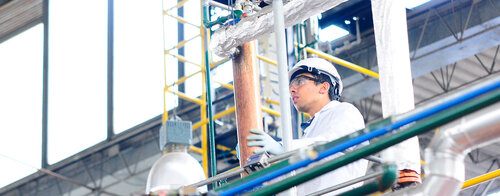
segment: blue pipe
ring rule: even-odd
[[[222,196],[240,194],[247,191],[251,188],[260,185],[264,182],[268,181],[297,169],[304,167],[312,163],[339,152],[341,152],[349,148],[385,134],[388,133],[405,125],[422,119],[430,116],[439,112],[457,105],[499,88],[500,88],[500,81],[496,82],[480,88],[462,96],[436,106],[429,109],[403,119],[382,128],[377,129],[366,134],[357,137],[326,150],[319,153],[317,158],[313,159],[307,158],[301,161],[292,164],[274,171],[248,182],[224,191],[218,192],[218,194]]]

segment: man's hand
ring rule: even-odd
[[[248,146],[261,146],[262,148],[254,150],[255,155],[256,154],[261,153],[265,151],[275,155],[280,154],[283,152],[283,148],[281,144],[276,141],[270,136],[261,130],[255,129],[250,129],[250,132],[256,134],[254,135],[247,136],[247,140],[251,140],[254,142],[248,142]]]

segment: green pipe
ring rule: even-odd
[[[394,165],[386,165],[382,168],[383,170],[383,174],[379,179],[352,190],[348,191],[344,193],[340,194],[340,196],[353,196],[366,195],[377,192],[382,192],[390,188],[395,182],[398,176],[398,171],[396,166]]]
[[[227,21],[231,19],[242,19],[241,18],[243,14],[243,11],[241,10],[234,10],[234,18],[233,17],[231,14],[227,16],[222,16],[218,17],[215,21],[209,21],[204,19],[203,21],[205,28],[209,29],[210,28],[217,24],[222,25]]]
[[[204,58],[205,64],[206,83],[207,101],[207,109],[209,124],[208,123],[209,128],[208,133],[209,131],[209,144],[210,166],[211,169],[209,177],[216,176],[217,172],[216,160],[215,135],[212,107],[212,100],[211,95],[212,90],[211,88],[210,65],[208,47],[208,33],[207,29],[201,27],[204,32],[203,36],[205,59]],[[203,21],[209,20],[209,13],[208,6],[203,6]],[[213,183],[213,187],[217,187],[217,183]]]
[[[275,170],[282,168],[289,165],[289,161],[288,160],[284,160],[271,166],[270,167],[256,172],[243,178],[230,183],[231,184],[225,184],[225,185],[215,189],[215,191],[221,191],[226,190],[233,187],[238,186],[256,178],[260,177]]]
[[[314,150],[318,152],[322,152],[323,151],[339,144],[357,137],[360,135],[365,134],[382,127],[393,123],[393,117],[388,117],[388,118],[377,121],[368,125],[369,129],[363,129],[342,137],[330,142],[323,144],[315,146]],[[265,169],[247,176],[246,177],[235,181],[225,185],[219,188],[215,189],[215,191],[220,191],[240,185],[261,176],[271,172],[289,165],[289,160],[284,160],[284,161]]]
[[[414,124],[406,129],[395,132],[377,139],[371,144],[353,151],[353,152],[324,163],[315,167],[308,169],[297,175],[288,178],[274,184],[268,186],[256,191],[248,193],[251,195],[270,195],[275,194],[307,181],[328,172],[343,166],[367,156],[381,151],[384,149],[420,134],[424,133],[472,112],[476,111],[499,101],[500,99],[500,90],[496,90],[492,92],[439,113]]]

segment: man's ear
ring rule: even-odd
[[[330,84],[328,82],[324,82],[321,84],[320,93],[324,94],[324,93],[328,94],[328,91],[330,87]]]

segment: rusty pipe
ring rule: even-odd
[[[259,74],[257,62],[255,41],[251,41],[245,43],[238,47],[240,52],[236,54],[233,60],[233,66],[234,88],[236,111],[237,129],[240,157],[240,165],[242,166],[246,163],[246,159],[253,154],[253,151],[260,147],[248,147],[246,137],[251,134],[249,129],[258,129],[263,130],[263,126],[261,108]]]

